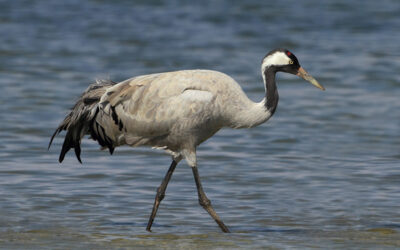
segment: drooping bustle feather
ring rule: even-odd
[[[92,135],[92,139],[97,140],[102,147],[107,146],[112,154],[114,149],[111,140],[105,135],[104,130],[96,123],[95,118],[98,112],[98,104],[102,95],[105,93],[108,88],[116,84],[116,83],[109,80],[99,80],[95,83],[90,85],[80,97],[75,104],[69,113],[54,132],[49,143],[48,148],[49,149],[53,141],[54,137],[62,131],[65,130],[67,131],[59,158],[59,162],[62,162],[67,152],[73,147],[76,155],[79,162],[82,163],[80,156],[81,151],[80,144],[84,135],[88,134]],[[97,127],[94,130],[93,127]]]

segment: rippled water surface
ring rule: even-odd
[[[195,249],[270,248],[400,248],[400,89],[400,2],[395,0],[365,1],[360,5],[357,1],[277,1],[266,3],[262,1],[204,1],[200,4],[180,1],[47,1],[22,1],[0,1],[0,247],[8,249],[79,248],[191,248]],[[162,152],[144,148],[118,147],[113,156],[99,150],[95,142],[83,140],[83,166],[70,153],[62,165],[57,162],[62,138],[57,138],[51,150],[47,152],[47,144],[53,131],[81,92],[96,78],[106,78],[119,81],[136,75],[181,69],[203,68],[219,70],[233,76],[253,100],[261,100],[264,90],[260,73],[260,61],[267,52],[275,47],[285,47],[294,52],[304,67],[328,89],[324,92],[293,76],[279,74],[277,79],[281,99],[277,112],[269,122],[253,129],[223,130],[198,148],[199,168],[205,190],[220,215],[234,233],[222,234],[214,222],[199,205],[191,171],[183,161],[174,173],[151,233],[144,231],[156,191],[170,163],[170,158]]]

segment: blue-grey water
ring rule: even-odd
[[[130,248],[204,249],[261,248],[321,248],[392,249],[400,247],[400,0],[366,1],[257,1],[204,1],[197,3],[186,1],[109,1],[97,0],[79,1],[21,0],[0,2],[0,248],[8,249],[83,248],[95,249]],[[287,47],[298,57],[302,65],[328,89],[324,93],[296,76],[278,74],[279,106],[273,118],[257,128],[238,130],[224,129],[198,148],[198,161],[204,187],[216,210],[233,233],[223,234],[212,219],[199,205],[191,171],[184,161],[180,163],[171,181],[150,234],[145,229],[156,190],[169,166],[170,158],[163,152],[150,149],[121,147],[111,156],[92,141],[83,140],[83,165],[79,164],[71,151],[61,165],[57,161],[63,137],[57,137],[52,148],[47,152],[49,137],[82,91],[97,78],[104,78],[119,81],[136,75],[175,70],[201,68],[218,70],[233,76],[254,101],[262,99],[264,89],[260,72],[260,61],[267,52],[276,47]]]

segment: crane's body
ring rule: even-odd
[[[85,134],[90,134],[93,140],[97,140],[103,148],[108,148],[111,154],[115,148],[122,145],[137,146],[149,146],[165,150],[172,155],[173,160],[169,170],[157,192],[152,214],[146,230],[150,230],[159,205],[164,196],[165,190],[173,171],[180,160],[185,159],[192,168],[198,191],[200,204],[208,211],[225,233],[229,231],[214,211],[202,188],[198,174],[196,156],[196,147],[223,127],[240,128],[250,128],[258,125],[268,120],[275,112],[279,98],[275,82],[275,72],[282,71],[299,75],[321,89],[323,88],[319,83],[300,67],[296,58],[290,51],[278,49],[270,52],[263,60],[262,71],[266,92],[265,96],[260,102],[256,103],[250,100],[236,81],[224,73],[208,70],[186,70],[138,76],[118,83],[110,81],[99,81],[89,86],[67,116],[54,133],[49,144],[49,148],[55,135],[63,130],[67,130],[59,161],[62,162],[66,153],[73,147],[80,163],[80,142]]]
[[[230,77],[220,72],[207,70],[185,70],[181,71],[154,74],[141,76],[126,80],[107,89],[100,99],[100,109],[95,121],[105,130],[105,134],[111,139],[114,147],[126,144],[133,146],[148,146],[165,149],[175,157],[181,155],[187,160],[186,154],[193,152],[198,145],[210,137],[223,127],[239,128],[244,127],[253,127],[265,121],[270,117],[270,113],[262,103],[255,103],[249,100],[239,85]],[[259,115],[254,115],[255,111]]]

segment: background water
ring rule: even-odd
[[[204,1],[200,3],[187,3],[183,1],[77,1],[0,1],[0,248],[49,248],[216,248],[220,249],[243,248],[400,248],[400,34],[400,2],[396,0],[366,1],[281,1]],[[83,166],[70,153],[62,165],[57,163],[62,137],[57,138],[49,153],[46,148],[51,134],[81,92],[96,78],[107,78],[118,81],[137,75],[181,69],[204,68],[222,71],[234,77],[254,101],[263,97],[259,63],[267,51],[277,47],[285,47],[295,53],[304,67],[328,89],[324,92],[293,76],[278,74],[278,85],[281,99],[275,116],[267,123],[253,129],[239,130],[223,130],[198,148],[199,168],[205,189],[215,208],[234,233],[222,234],[214,222],[199,205],[191,171],[183,161],[174,174],[151,233],[144,231],[155,193],[170,163],[170,158],[162,152],[144,148],[119,147],[113,156],[99,150],[93,141],[83,140]]]

